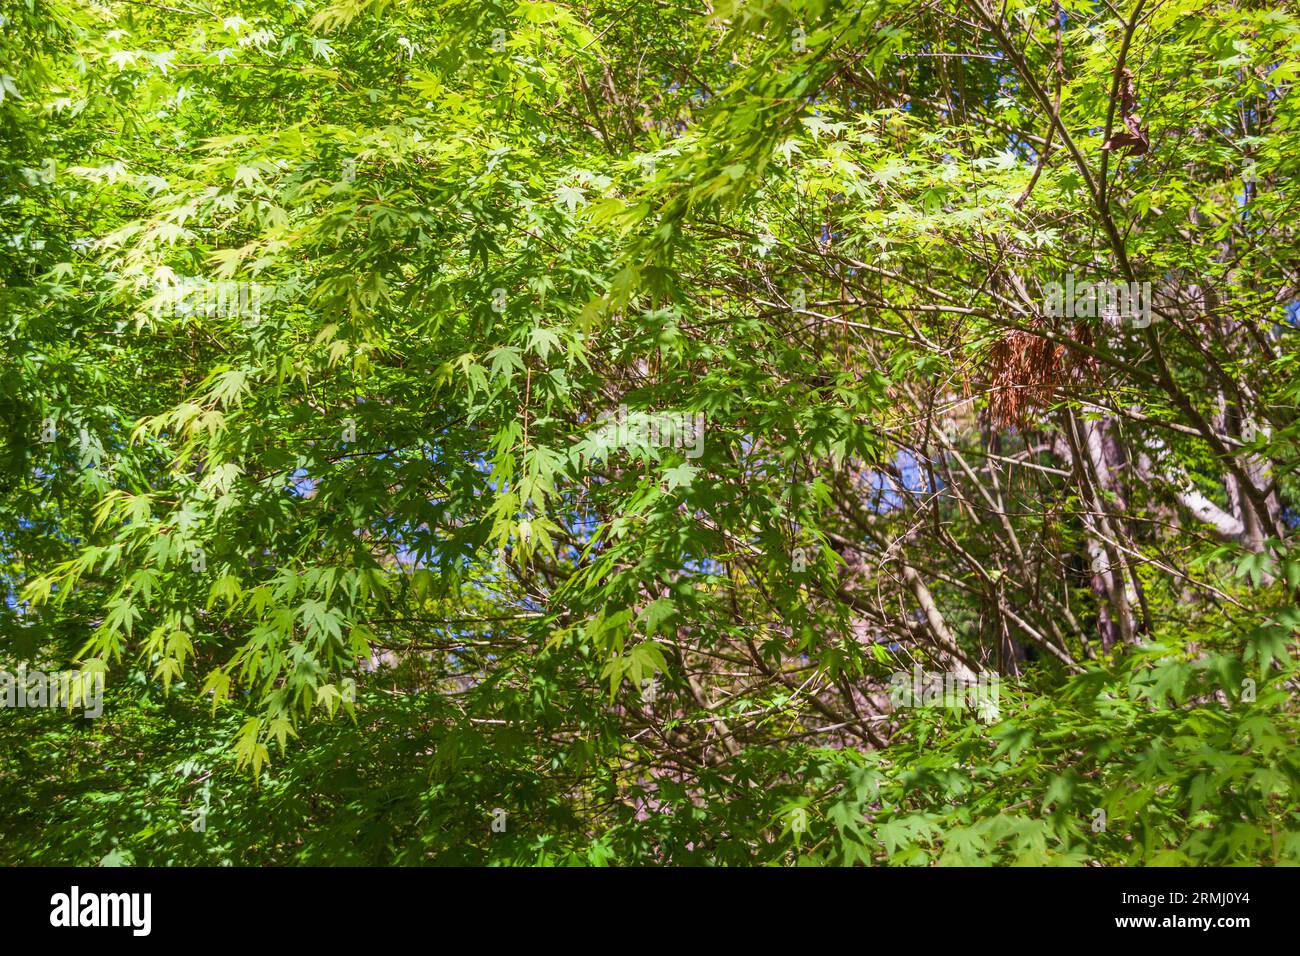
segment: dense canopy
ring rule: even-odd
[[[1300,243],[1300,11],[1257,0],[591,0],[9,0],[0,7],[0,669],[11,675],[77,673],[81,698],[0,709],[0,844],[5,862],[183,864],[1272,864],[1300,862],[1297,638],[1300,634]],[[82,707],[102,680],[102,714]]]

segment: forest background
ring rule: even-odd
[[[582,3],[410,0],[4,0],[0,21],[0,659],[13,702],[0,713],[0,858],[11,864],[1279,864],[1300,862],[1295,650],[1300,624],[1297,193],[1300,14],[1254,0],[875,0],[628,0]],[[104,707],[20,706],[15,683],[71,670]]]

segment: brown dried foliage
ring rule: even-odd
[[[995,426],[1025,428],[1031,410],[1050,408],[1059,388],[1084,373],[1096,374],[1095,360],[1061,344],[1054,343],[1042,334],[1028,330],[1013,330],[1005,335],[988,350],[984,364],[990,387],[989,411]],[[1074,327],[1073,338],[1085,345],[1091,345],[1091,331],[1084,322]]]

